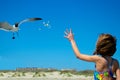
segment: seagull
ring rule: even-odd
[[[19,22],[17,22],[13,25],[12,25],[7,22],[0,22],[0,30],[9,31],[9,32],[13,32],[13,38],[11,39],[15,39],[14,34],[14,32],[18,32],[19,29],[20,31],[19,27],[22,23],[26,22],[30,22],[40,20],[42,20],[42,18],[27,18],[29,19],[25,19]]]

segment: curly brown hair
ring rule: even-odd
[[[96,46],[96,49],[94,53],[92,54],[96,55],[94,54],[99,54],[103,56],[113,56],[116,50],[116,38],[110,34],[101,34],[98,39]]]

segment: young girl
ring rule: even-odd
[[[101,34],[98,39],[96,46],[96,51],[95,49],[94,55],[91,56],[83,54],[79,51],[75,41],[74,38],[71,28],[70,31],[66,30],[65,33],[65,38],[67,38],[70,42],[72,46],[73,50],[75,54],[78,59],[83,60],[90,62],[94,62],[95,64],[96,71],[95,69],[94,74],[94,80],[120,80],[120,73],[119,62],[115,59],[110,56],[113,56],[116,50],[116,38],[109,34]],[[114,78],[114,75],[116,75],[116,78]]]

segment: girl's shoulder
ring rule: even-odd
[[[98,60],[105,60],[103,59],[105,58],[100,55],[93,55],[96,56]]]
[[[100,55],[93,55],[96,56],[97,60],[96,61],[96,65],[99,64],[101,64],[103,66],[107,64],[107,60],[105,58]]]

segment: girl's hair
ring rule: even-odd
[[[96,46],[96,49],[94,53],[93,52],[94,56],[96,54],[103,56],[113,56],[116,50],[116,38],[114,37],[110,34],[101,34],[98,39]]]

